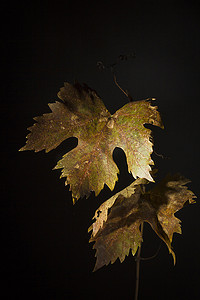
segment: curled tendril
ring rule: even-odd
[[[123,55],[119,55],[116,62],[108,65],[105,65],[102,61],[98,61],[96,65],[97,65],[98,69],[101,71],[109,68],[113,75],[113,79],[117,87],[128,97],[129,101],[132,101],[133,99],[129,93],[123,89],[122,88],[117,81],[115,71],[114,69],[116,65],[120,63],[120,61],[126,61],[130,58],[136,58],[135,53],[129,53],[131,54]]]

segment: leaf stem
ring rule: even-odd
[[[141,244],[138,250],[136,258],[136,276],[135,291],[135,296],[134,300],[138,300],[139,284],[139,280],[140,268],[141,252],[141,248],[142,244]],[[141,234],[143,237],[143,232],[144,224],[143,222],[141,225],[140,232],[141,230]]]
[[[131,96],[121,88],[121,87],[117,81],[115,73],[113,71],[113,76],[114,82],[119,89],[128,97],[129,101],[132,101],[133,100]]]
[[[130,96],[121,88],[116,79],[116,75],[114,74],[113,74],[114,81],[118,88],[128,97]]]

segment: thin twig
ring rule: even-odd
[[[162,158],[163,159],[171,159],[168,157],[158,153],[154,150],[155,155],[156,155]]]
[[[116,75],[114,74],[113,74],[114,81],[118,88],[128,97],[130,96],[121,88],[116,79]]]
[[[140,256],[140,260],[144,260],[142,261],[154,259],[158,254],[160,250],[161,246],[161,244],[160,244],[156,252],[153,256],[145,258],[141,257]]]
[[[113,78],[116,85],[128,98],[130,102],[134,99],[128,94],[130,93],[125,92],[118,83],[116,79],[116,76],[113,70],[112,74],[113,72]]]
[[[141,244],[138,250],[136,258],[136,279],[135,292],[135,296],[134,300],[138,300],[139,284],[139,280],[140,268],[141,252],[141,245],[143,244]],[[144,223],[142,223],[141,226],[140,230],[141,232],[141,236],[143,236],[143,231]]]

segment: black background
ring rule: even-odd
[[[113,156],[122,171],[115,189],[112,193],[106,187],[96,199],[92,193],[90,199],[82,199],[73,207],[70,193],[64,185],[64,180],[59,180],[60,171],[51,171],[59,158],[75,145],[75,141],[66,141],[51,153],[17,152],[25,144],[26,128],[33,124],[33,117],[49,111],[47,103],[56,101],[58,91],[65,81],[72,82],[76,79],[86,83],[98,92],[109,111],[113,113],[127,102],[127,98],[115,85],[110,70],[99,71],[95,64],[99,61],[110,64],[116,61],[119,56],[135,52],[136,58],[122,62],[116,66],[116,75],[121,86],[129,91],[133,98],[137,100],[155,96],[165,125],[165,131],[155,129],[155,151],[164,155],[165,159],[153,154],[153,158],[159,170],[158,180],[169,172],[179,172],[191,179],[190,188],[198,197],[200,193],[199,182],[199,81],[200,59],[199,53],[200,41],[199,35],[200,27],[198,2],[190,1],[104,1],[80,2],[67,0],[63,3],[59,1],[23,2],[2,2],[3,32],[1,36],[5,56],[3,56],[3,94],[1,106],[2,114],[1,119],[3,136],[1,150],[2,179],[1,184],[3,191],[1,199],[2,213],[1,263],[2,285],[2,299],[128,299],[133,299],[135,282],[135,261],[131,254],[122,264],[117,262],[92,273],[95,262],[95,253],[88,241],[89,237],[87,231],[96,208],[109,197],[132,181],[131,176],[127,172],[125,160],[122,151],[116,150]],[[175,267],[166,247],[163,243],[161,249],[155,259],[141,262],[140,287],[139,299],[200,299],[199,283],[200,249],[199,236],[200,220],[199,215],[200,209],[198,203],[186,207],[176,214],[182,221],[183,235],[174,234],[173,247],[177,257],[177,262]],[[145,225],[142,255],[146,257],[153,255],[160,245],[160,241],[148,225]]]

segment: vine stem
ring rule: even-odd
[[[140,266],[141,254],[141,250],[142,242],[138,250],[136,258],[136,275],[135,290],[135,296],[134,300],[138,300],[139,284]],[[141,236],[143,236],[143,232],[144,224],[143,222],[141,225],[140,232],[141,230]]]
[[[121,87],[118,83],[116,79],[116,75],[114,74],[113,74],[114,81],[118,88],[129,98],[129,96]]]
[[[128,97],[129,101],[133,101],[132,97],[126,92],[123,90],[117,81],[115,73],[113,71],[113,76],[114,82],[119,89]]]

